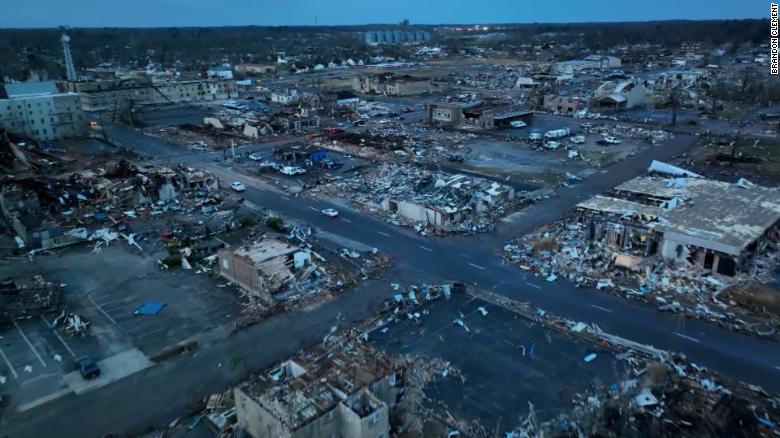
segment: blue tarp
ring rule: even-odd
[[[134,313],[136,315],[155,315],[159,313],[167,304],[166,302],[152,301],[147,301],[137,308]]]

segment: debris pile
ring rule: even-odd
[[[639,140],[652,144],[658,144],[663,143],[673,138],[673,133],[659,129],[651,129],[640,126],[619,124],[601,125],[594,125],[587,123],[582,125],[583,131],[594,134]]]
[[[264,235],[239,247],[220,249],[217,253],[217,273],[240,288],[242,297],[244,318],[238,325],[248,325],[276,311],[293,309],[312,302],[326,301],[334,295],[361,280],[369,278],[390,264],[391,260],[389,256],[376,250],[362,253],[347,248],[333,249],[319,244],[311,238],[311,230],[304,227],[292,228],[286,239],[281,237]]]
[[[644,255],[638,248],[634,252],[624,249],[619,251],[601,241],[594,241],[589,238],[590,228],[575,218],[568,218],[506,243],[504,250],[505,259],[550,281],[564,277],[579,287],[590,288],[617,293],[655,305],[661,310],[680,313],[758,335],[774,335],[776,327],[780,327],[780,315],[754,311],[729,298],[729,288],[748,283],[757,278],[768,278],[777,264],[777,257],[771,252],[756,258],[753,269],[747,273],[732,277],[714,275],[708,270],[686,263],[678,263]]]
[[[138,165],[122,159],[109,167],[65,173],[54,177],[33,177],[22,179],[16,178],[14,182],[3,186],[2,197],[3,212],[6,220],[17,234],[19,247],[36,250],[53,248],[87,240],[96,230],[114,228],[121,232],[128,223],[140,218],[151,218],[168,213],[201,211],[212,212],[223,202],[217,191],[219,187],[217,178],[207,172],[186,166],[167,167]]]
[[[591,392],[579,394],[574,400],[571,410],[551,420],[541,423],[537,420],[532,404],[530,414],[513,432],[507,433],[506,437],[581,436],[598,436],[609,437],[632,436],[675,437],[682,436],[713,437],[720,436],[761,437],[777,436],[780,431],[775,424],[777,418],[770,417],[780,406],[780,398],[774,397],[755,386],[722,381],[706,369],[686,361],[684,357],[674,357],[667,364],[649,359],[629,350],[616,355],[630,370],[622,381],[606,386],[596,386]]]
[[[53,283],[45,280],[40,275],[30,279],[10,278],[0,281],[0,324],[53,312],[58,309],[62,294],[62,285]]]
[[[398,225],[413,226],[418,232],[439,234],[484,232],[492,230],[496,220],[518,206],[521,201],[516,198],[512,187],[493,181],[461,174],[450,174],[438,171],[426,170],[415,167],[391,164],[385,164],[367,173],[334,180],[323,187],[322,191],[333,196],[346,197],[355,204],[372,212],[387,217],[388,221]]]

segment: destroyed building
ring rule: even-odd
[[[376,73],[378,74],[358,76],[353,79],[353,91],[365,94],[378,94],[392,96],[405,96],[421,94],[431,90],[432,84],[427,80],[407,75],[400,75],[393,73]]]
[[[32,279],[22,278],[9,278],[0,280],[0,324],[11,322],[17,319],[28,318],[56,311],[60,303],[62,292],[61,285],[46,281],[40,275]]]
[[[481,100],[470,100],[455,102],[432,102],[426,103],[425,112],[425,122],[429,124],[451,126],[468,126],[483,129],[508,128],[512,126],[512,122],[521,121],[527,124],[531,124],[533,117],[532,111],[512,109],[506,106],[487,104]]]
[[[496,182],[460,174],[451,174],[421,170],[407,166],[385,165],[375,172],[365,177],[359,176],[346,180],[351,192],[358,194],[358,200],[371,208],[378,208],[386,213],[407,223],[411,222],[431,229],[435,232],[472,231],[485,231],[490,228],[490,218],[508,210],[515,199],[515,193],[512,187]],[[343,183],[337,182],[334,187],[343,195]]]
[[[17,187],[8,190],[4,189],[0,196],[0,206],[5,220],[16,234],[17,243],[19,247],[44,248],[59,246],[70,242],[70,238],[63,230],[60,224],[47,215],[42,209],[37,195],[33,192]]]
[[[645,105],[647,93],[643,85],[638,82],[634,79],[626,79],[622,80],[613,80],[602,83],[595,91],[591,101],[591,107],[602,110],[618,110],[629,109]]]
[[[276,238],[266,238],[237,248],[225,248],[218,252],[220,275],[235,283],[242,289],[266,304],[273,304],[276,300],[285,298],[284,292],[304,291],[315,287],[328,281],[328,272],[322,267],[312,261],[319,256],[309,250]]]
[[[64,86],[69,91],[80,95],[84,111],[96,111],[115,110],[126,104],[137,105],[168,104],[187,102],[202,102],[223,100],[238,96],[238,88],[234,81],[222,79],[157,82],[145,76],[92,82],[65,82]]]
[[[218,180],[211,174],[181,165],[174,168],[136,165],[122,159],[107,169],[85,170],[63,173],[46,177],[41,176],[20,178],[13,184],[3,185],[0,195],[0,210],[6,222],[14,232],[19,248],[38,249],[49,249],[87,240],[94,231],[105,228],[109,220],[114,225],[143,216],[149,216],[191,208],[203,208],[221,202],[210,195],[218,190]]]
[[[389,437],[389,409],[394,406],[398,391],[396,384],[399,368],[393,360],[384,353],[357,341],[351,341],[337,346],[331,350],[325,350],[325,344],[300,353],[291,359],[279,364],[239,385],[234,390],[235,403],[238,423],[250,435],[256,438],[273,436],[291,438],[324,438],[336,436],[347,438]]]
[[[732,276],[748,267],[753,256],[764,251],[769,243],[776,240],[780,211],[780,190],[760,186],[741,180],[736,184],[702,178],[678,168],[677,175],[638,177],[619,185],[611,191],[580,203],[577,207],[591,223],[590,238],[604,242],[619,251],[638,256],[632,263],[639,263],[642,258],[657,255],[667,260],[686,261],[715,273]]]

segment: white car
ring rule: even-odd
[[[249,154],[249,158],[254,161],[261,161],[263,158],[261,154],[257,152],[256,152]]]
[[[572,137],[571,137],[570,141],[575,144],[584,144],[586,140],[584,135],[577,135]]]
[[[537,132],[533,132],[529,134],[529,140],[534,141],[541,140],[542,138],[542,134]]]
[[[285,166],[281,168],[280,172],[283,174],[287,175],[291,175],[305,174],[306,170],[302,168],[294,166]]]
[[[330,208],[325,209],[321,210],[321,213],[326,216],[333,218],[338,216],[338,214],[339,214],[337,210]]]
[[[621,142],[621,140],[615,137],[611,136],[608,136],[604,138],[604,142],[608,144],[620,144]]]
[[[242,192],[246,190],[246,188],[244,184],[238,181],[235,181],[231,183],[231,189],[237,192]]]

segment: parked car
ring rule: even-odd
[[[244,184],[238,181],[235,181],[231,183],[231,189],[237,192],[242,192],[246,190],[246,188]]]
[[[97,377],[102,373],[95,359],[90,356],[83,356],[76,360],[76,368],[79,372],[83,378],[89,380]]]
[[[249,158],[254,161],[261,161],[263,158],[261,154],[257,152],[256,152],[249,154]]]
[[[542,134],[538,132],[533,132],[529,134],[529,140],[533,141],[537,141],[542,139]]]
[[[613,145],[620,144],[621,142],[622,141],[612,136],[607,136],[602,139],[597,141],[598,144],[603,145]]]
[[[462,163],[466,160],[465,159],[463,156],[459,155],[450,155],[448,159],[449,159],[449,161],[458,163]]]
[[[575,144],[584,144],[586,140],[584,135],[576,135],[571,138],[570,141]]]
[[[295,166],[285,166],[281,168],[280,173],[292,176],[292,175],[305,174],[306,170],[302,168]]]
[[[565,137],[569,135],[571,131],[567,128],[563,128],[563,129],[552,130],[548,131],[545,133],[545,137],[549,139],[556,139]]]
[[[277,171],[281,168],[280,167],[277,163],[269,161],[264,161],[260,163],[259,164],[259,168],[265,170],[272,170]]]
[[[339,214],[337,210],[330,208],[325,209],[321,210],[321,213],[326,216],[333,218],[338,216],[338,214]]]

